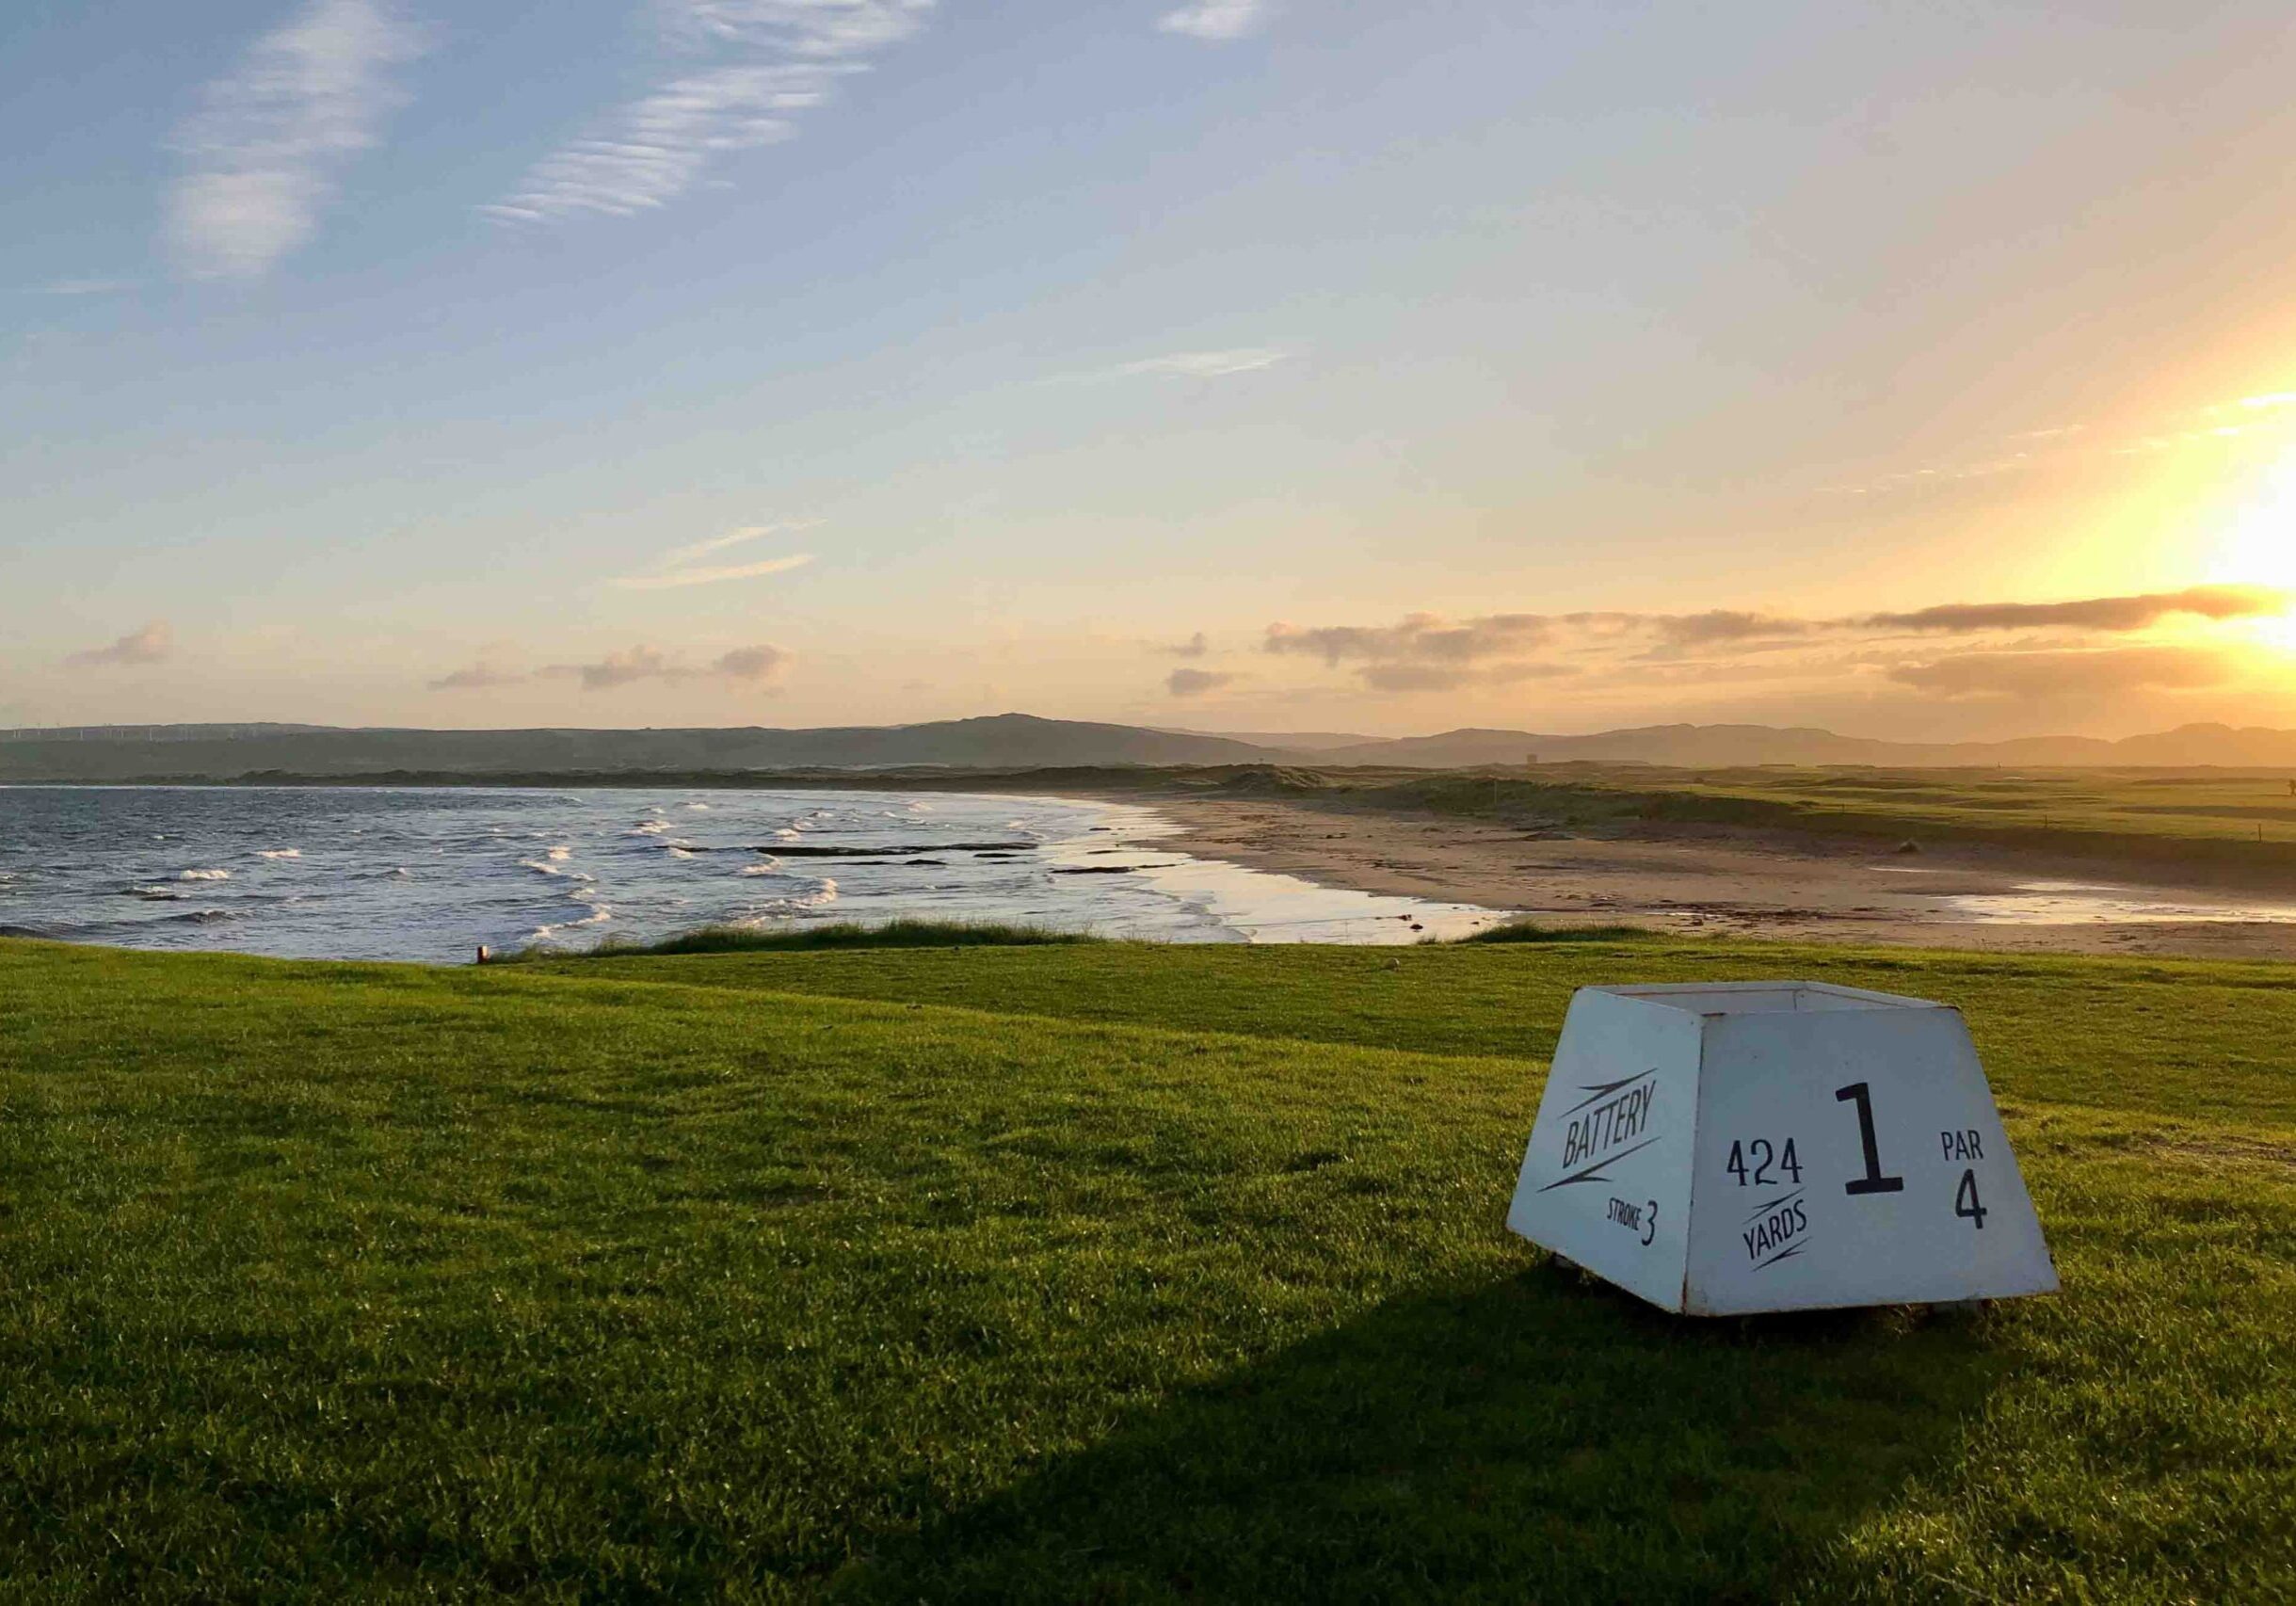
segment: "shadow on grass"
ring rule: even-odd
[[[586,949],[567,949],[539,944],[496,956],[494,963],[520,963],[562,959],[888,948],[1070,945],[1100,941],[1089,934],[1023,923],[897,918],[876,923],[843,922],[776,926],[708,925],[652,941],[611,938]]]
[[[1774,1600],[1806,1588],[1827,1599],[1833,1539],[1923,1469],[1947,1460],[2004,1368],[1982,1316],[1886,1309],[1705,1324],[1665,1315],[1555,1266],[1485,1286],[1399,1301],[1156,1408],[978,1504],[938,1517],[842,1576],[840,1595],[877,1599],[1219,1599]]]

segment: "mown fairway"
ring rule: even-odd
[[[2279,1600],[2296,1594],[2296,991],[2278,967],[1993,958],[1651,941],[1381,951],[1065,947],[628,958],[457,972],[145,956],[0,941],[0,1575],[7,1598],[1221,1598]],[[2066,1285],[2063,1296],[1963,1314],[1890,1310],[1711,1325],[1667,1318],[1543,1262],[1500,1226],[1564,1000],[1580,982],[1799,974],[1951,999],[1968,1008]]]

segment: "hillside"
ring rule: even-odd
[[[101,728],[67,734],[18,731],[0,741],[0,780],[115,780],[153,776],[226,779],[259,771],[352,776],[404,770],[477,775],[490,773],[926,765],[1012,768],[1071,764],[1106,765],[1214,764],[1267,760],[1268,750],[1228,738],[1008,714],[987,717],[889,727],[470,731],[268,727],[201,727],[118,731]]]
[[[923,767],[966,770],[1273,763],[1436,769],[1587,762],[1687,767],[1771,765],[1930,767],[2296,766],[2296,731],[2201,725],[2119,740],[2045,736],[1993,743],[1918,744],[1852,737],[1815,728],[1678,724],[1573,735],[1469,728],[1427,736],[1373,740],[1332,732],[1255,732],[1247,737],[1011,715],[886,727],[507,730],[337,729],[287,725],[128,727],[0,731],[0,782],[114,781],[153,777],[225,779],[259,773],[354,777],[400,772],[459,776]]]

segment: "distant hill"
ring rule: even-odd
[[[361,775],[398,770],[464,773],[827,767],[868,768],[905,765],[1011,768],[1065,765],[1175,765],[1266,762],[1276,753],[1235,739],[1011,715],[892,727],[464,731],[275,727],[93,728],[70,731],[14,731],[0,737],[0,780],[116,779],[155,775],[223,778],[273,770],[312,775]]]
[[[2296,731],[2196,724],[2172,731],[2117,740],[2059,736],[1954,744],[1903,743],[1845,736],[1821,729],[1682,724],[1618,730],[1582,735],[1471,729],[1322,751],[1314,756],[1322,764],[1379,764],[1449,768],[1498,763],[1602,762],[1688,767],[1761,764],[1922,766],[2017,765],[2046,766],[2195,765],[2296,767]]]
[[[463,731],[347,729],[281,725],[116,727],[0,732],[0,781],[118,780],[153,776],[225,779],[262,772],[359,776],[404,770],[476,777],[488,774],[937,766],[956,769],[1264,764],[1446,768],[1585,761],[1697,768],[1760,764],[1923,766],[2189,766],[2296,767],[2296,731],[2203,724],[2115,741],[2076,737],[2037,737],[1993,743],[1910,744],[1844,736],[1820,729],[1734,725],[1665,725],[1571,736],[1479,728],[1386,741],[1330,733],[1222,735],[1009,715],[888,727]]]

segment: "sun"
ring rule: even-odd
[[[2292,454],[2272,471],[2253,499],[2219,540],[2207,576],[2211,583],[2272,587],[2296,595],[2296,454]],[[2288,611],[2249,621],[2248,630],[2256,639],[2286,650],[2296,650],[2296,600]]]

